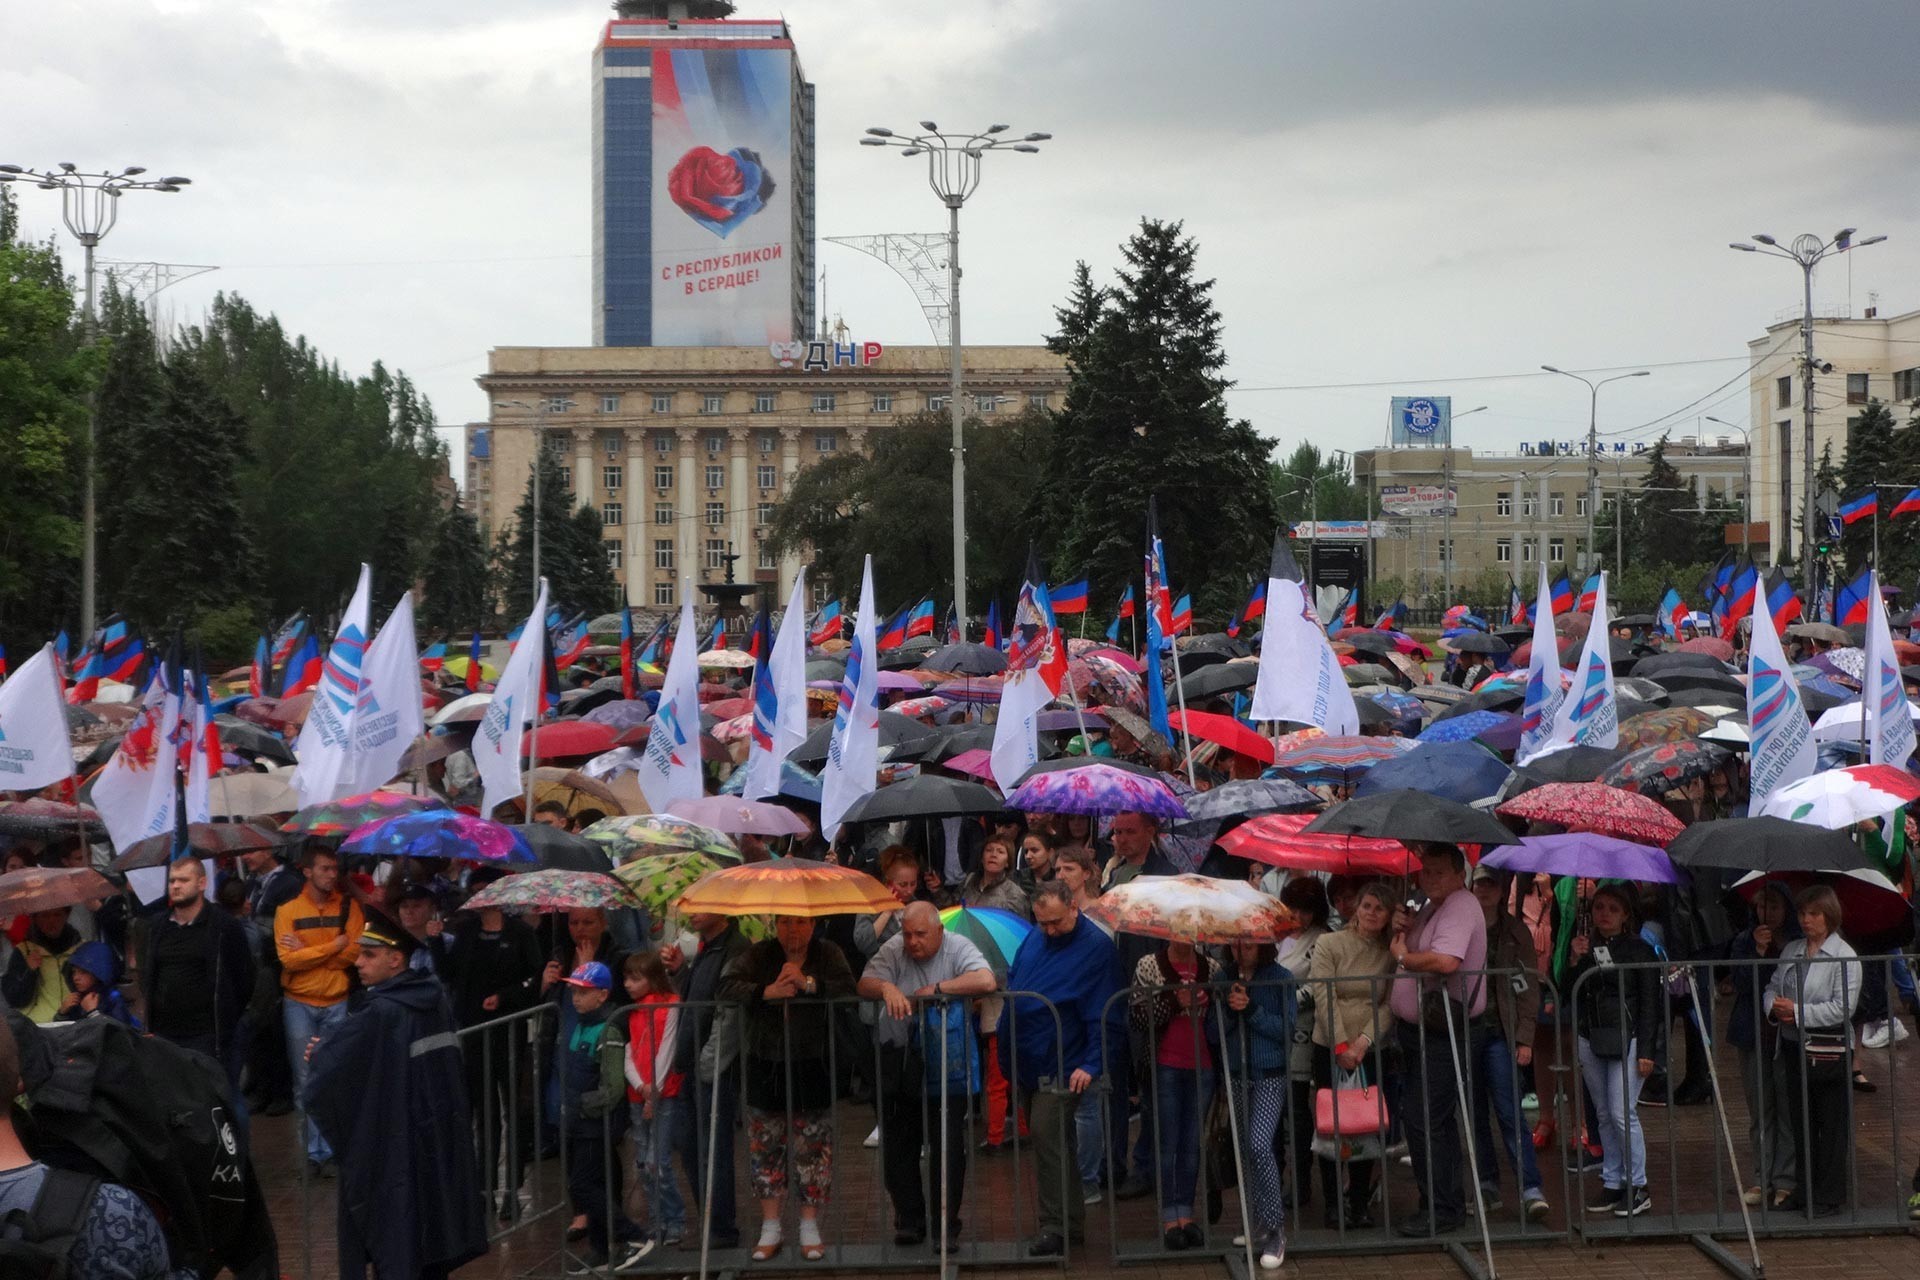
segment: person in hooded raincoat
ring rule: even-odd
[[[341,1164],[338,1197],[339,1275],[362,1280],[369,1265],[377,1280],[439,1280],[487,1250],[485,1206],[470,1130],[470,1114],[452,1010],[437,978],[407,963],[418,943],[400,926],[370,911],[356,965],[365,988],[352,999],[347,1018],[311,1045],[312,1065],[306,1100],[309,1114],[336,1151]]]

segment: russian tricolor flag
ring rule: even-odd
[[[1083,577],[1073,582],[1064,584],[1050,593],[1052,611],[1056,615],[1085,613],[1088,607],[1089,582],[1087,578]]]
[[[1877,514],[1877,491],[1870,491],[1864,495],[1842,504],[1840,514],[1843,524],[1850,526],[1860,520],[1872,517]]]

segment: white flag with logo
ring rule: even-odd
[[[310,710],[294,747],[299,762],[289,782],[307,806],[355,794],[353,762],[353,725],[360,696],[370,620],[370,567],[363,563],[355,591],[323,663],[320,679],[313,693]]]
[[[1300,572],[1283,536],[1276,538],[1267,584],[1262,627],[1261,651],[1249,715],[1255,721],[1281,721],[1318,726],[1331,736],[1356,735],[1359,731],[1358,709],[1316,610],[1305,594]]]
[[[164,667],[156,667],[143,697],[141,709],[95,783],[92,798],[113,843],[121,851],[145,838],[174,830],[182,711],[180,696],[168,688]]]
[[[518,642],[514,646],[470,747],[483,785],[482,816],[491,816],[496,806],[522,796],[522,747],[524,722],[540,716],[540,686],[544,668],[543,648],[546,634],[545,620],[548,606],[547,582],[543,577]]]
[[[1803,704],[1769,608],[1762,601],[1751,613],[1751,635],[1749,645],[1747,705],[1749,716],[1752,812],[1759,813],[1763,801],[1774,791],[1812,775],[1817,769],[1817,751]]]
[[[1557,743],[1612,748],[1618,744],[1618,711],[1613,678],[1607,602],[1607,573],[1601,572],[1589,629],[1570,690],[1560,705],[1554,723],[1553,735]]]
[[[1865,650],[1865,665],[1861,696],[1866,709],[1868,762],[1904,769],[1916,746],[1916,733],[1907,700],[1877,571],[1871,575],[1871,593]]]
[[[798,572],[766,663],[765,677],[768,687],[763,690],[756,684],[753,699],[753,721],[743,798],[761,801],[778,793],[783,762],[806,738],[806,656],[807,630],[805,576],[804,570]]]
[[[1529,661],[1522,713],[1522,731],[1515,762],[1523,765],[1551,750],[1570,744],[1570,740],[1557,734],[1559,710],[1566,696],[1565,678],[1559,660],[1559,639],[1554,625],[1552,595],[1545,561],[1538,570],[1538,588]]]
[[[60,679],[50,643],[34,654],[0,688],[0,791],[33,791],[72,776],[73,760]]]
[[[864,559],[862,588],[852,641],[838,699],[829,751],[822,777],[821,834],[830,842],[837,836],[843,816],[855,801],[877,789],[879,711],[877,677],[876,626],[871,555]]]
[[[352,727],[351,794],[372,790],[393,778],[407,749],[424,731],[412,592],[404,593],[366,652]]]
[[[674,801],[699,798],[705,793],[700,754],[700,726],[698,653],[700,641],[691,596],[691,583],[683,583],[681,614],[668,666],[636,778],[651,810],[660,814]]]

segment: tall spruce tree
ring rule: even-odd
[[[1878,523],[1882,569],[1891,569],[1905,557],[1900,555],[1905,529],[1897,522],[1890,522],[1886,516],[1905,490],[1900,485],[1917,470],[1908,456],[1913,438],[1897,438],[1895,419],[1885,404],[1875,398],[1849,423],[1838,485],[1844,503],[1872,494],[1878,499]],[[1872,560],[1876,520],[1865,519],[1843,526],[1841,542],[1848,565],[1855,570]],[[1888,585],[1908,586],[1890,577]],[[1896,553],[1889,564],[1889,551]]]
[[[548,580],[550,602],[564,611],[606,612],[619,605],[619,592],[604,547],[602,517],[588,506],[571,509],[564,465],[551,448],[539,450],[541,497],[540,526],[540,574]],[[495,554],[495,593],[511,620],[523,619],[532,604],[533,576],[532,534],[534,477],[531,473],[511,529],[501,534]]]
[[[488,554],[475,517],[458,504],[443,511],[424,570],[424,595],[420,611],[421,625],[426,632],[463,633],[488,624],[493,618],[493,588]]]
[[[1084,267],[1076,273],[1072,296],[1057,314],[1060,327],[1051,345],[1067,357],[1070,378],[1065,406],[1057,416],[1046,481],[1031,511],[1032,523],[1046,533],[1057,577],[1091,572],[1098,594],[1116,593],[1140,574],[1147,500],[1155,496],[1175,590],[1191,590],[1198,615],[1222,618],[1242,602],[1248,574],[1264,565],[1278,518],[1268,474],[1271,443],[1227,413],[1220,317],[1211,300],[1213,282],[1196,277],[1197,242],[1182,233],[1182,224],[1147,219],[1122,247],[1124,264],[1111,290],[1096,290]]]

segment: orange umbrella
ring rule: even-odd
[[[809,859],[790,858],[728,867],[704,877],[681,898],[678,909],[684,914],[752,915],[767,914],[814,917],[844,914],[871,914],[897,908],[898,903],[880,882],[854,869]]]

